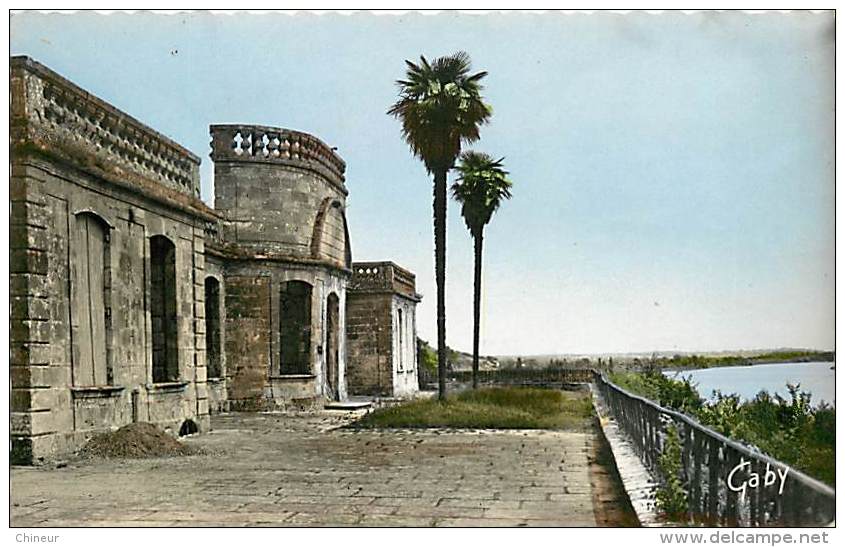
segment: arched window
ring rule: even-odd
[[[280,299],[280,374],[312,374],[311,359],[311,328],[312,306],[312,286],[306,282],[300,281],[289,281],[281,284]]]
[[[207,375],[210,378],[218,378],[222,377],[221,348],[220,294],[220,284],[218,280],[210,276],[205,278],[205,303],[206,333]]]
[[[173,382],[179,380],[176,280],[175,245],[165,236],[153,236],[150,240],[151,266],[151,283],[150,304],[152,327],[153,383]]]
[[[349,268],[352,264],[348,227],[343,204],[340,200],[326,197],[321,204],[316,217],[312,233],[311,246],[311,258],[326,259]]]
[[[74,342],[73,381],[74,386],[100,386],[112,383],[112,374],[110,368],[108,346],[110,323],[110,248],[109,226],[97,215],[85,212],[77,214],[74,220],[74,230],[72,242],[72,263],[71,286],[73,306],[72,319],[72,333]]]

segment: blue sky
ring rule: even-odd
[[[641,13],[605,14],[391,15],[181,14],[177,15],[15,14],[10,24],[12,54],[27,54],[192,150],[202,158],[203,198],[212,202],[208,125],[214,123],[258,123],[309,131],[335,147],[347,163],[348,214],[355,260],[392,260],[416,272],[419,291],[424,295],[417,324],[422,337],[435,338],[431,180],[400,138],[398,123],[384,114],[397,95],[394,80],[403,76],[404,60],[468,51],[476,69],[489,71],[484,94],[495,113],[475,149],[503,157],[514,182],[514,197],[501,208],[486,231],[482,348],[485,354],[745,349],[782,346],[832,348],[834,344],[834,23],[832,14]],[[448,226],[448,343],[455,348],[471,348],[472,244],[453,201]]]

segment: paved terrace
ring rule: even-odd
[[[520,431],[355,431],[336,428],[352,418],[351,413],[320,414],[233,414],[214,417],[212,433],[189,438],[186,442],[204,449],[203,455],[163,459],[74,461],[66,465],[37,468],[14,467],[11,472],[11,526],[320,526],[596,526],[607,521],[607,507],[614,508],[619,500],[606,492],[607,473],[592,461],[597,442],[596,432]]]

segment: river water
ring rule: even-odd
[[[789,398],[786,383],[800,384],[800,390],[811,393],[811,404],[816,405],[823,401],[835,405],[835,371],[830,368],[835,364],[831,362],[810,362],[808,363],[781,363],[747,366],[725,367],[680,371],[665,371],[669,377],[691,377],[702,397],[712,398],[713,390],[719,390],[724,394],[737,394],[745,400],[753,399],[757,393],[763,390]]]

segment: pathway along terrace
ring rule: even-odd
[[[337,429],[354,417],[350,414],[325,412],[308,414],[244,413],[212,417],[212,432],[186,438],[187,444],[204,449],[206,454],[164,459],[109,461],[71,461],[64,467],[16,467],[11,470],[11,525],[27,527],[86,526],[558,526],[632,525],[633,516],[601,452],[601,438],[593,428],[582,431],[482,431],[400,430],[384,431]]]

